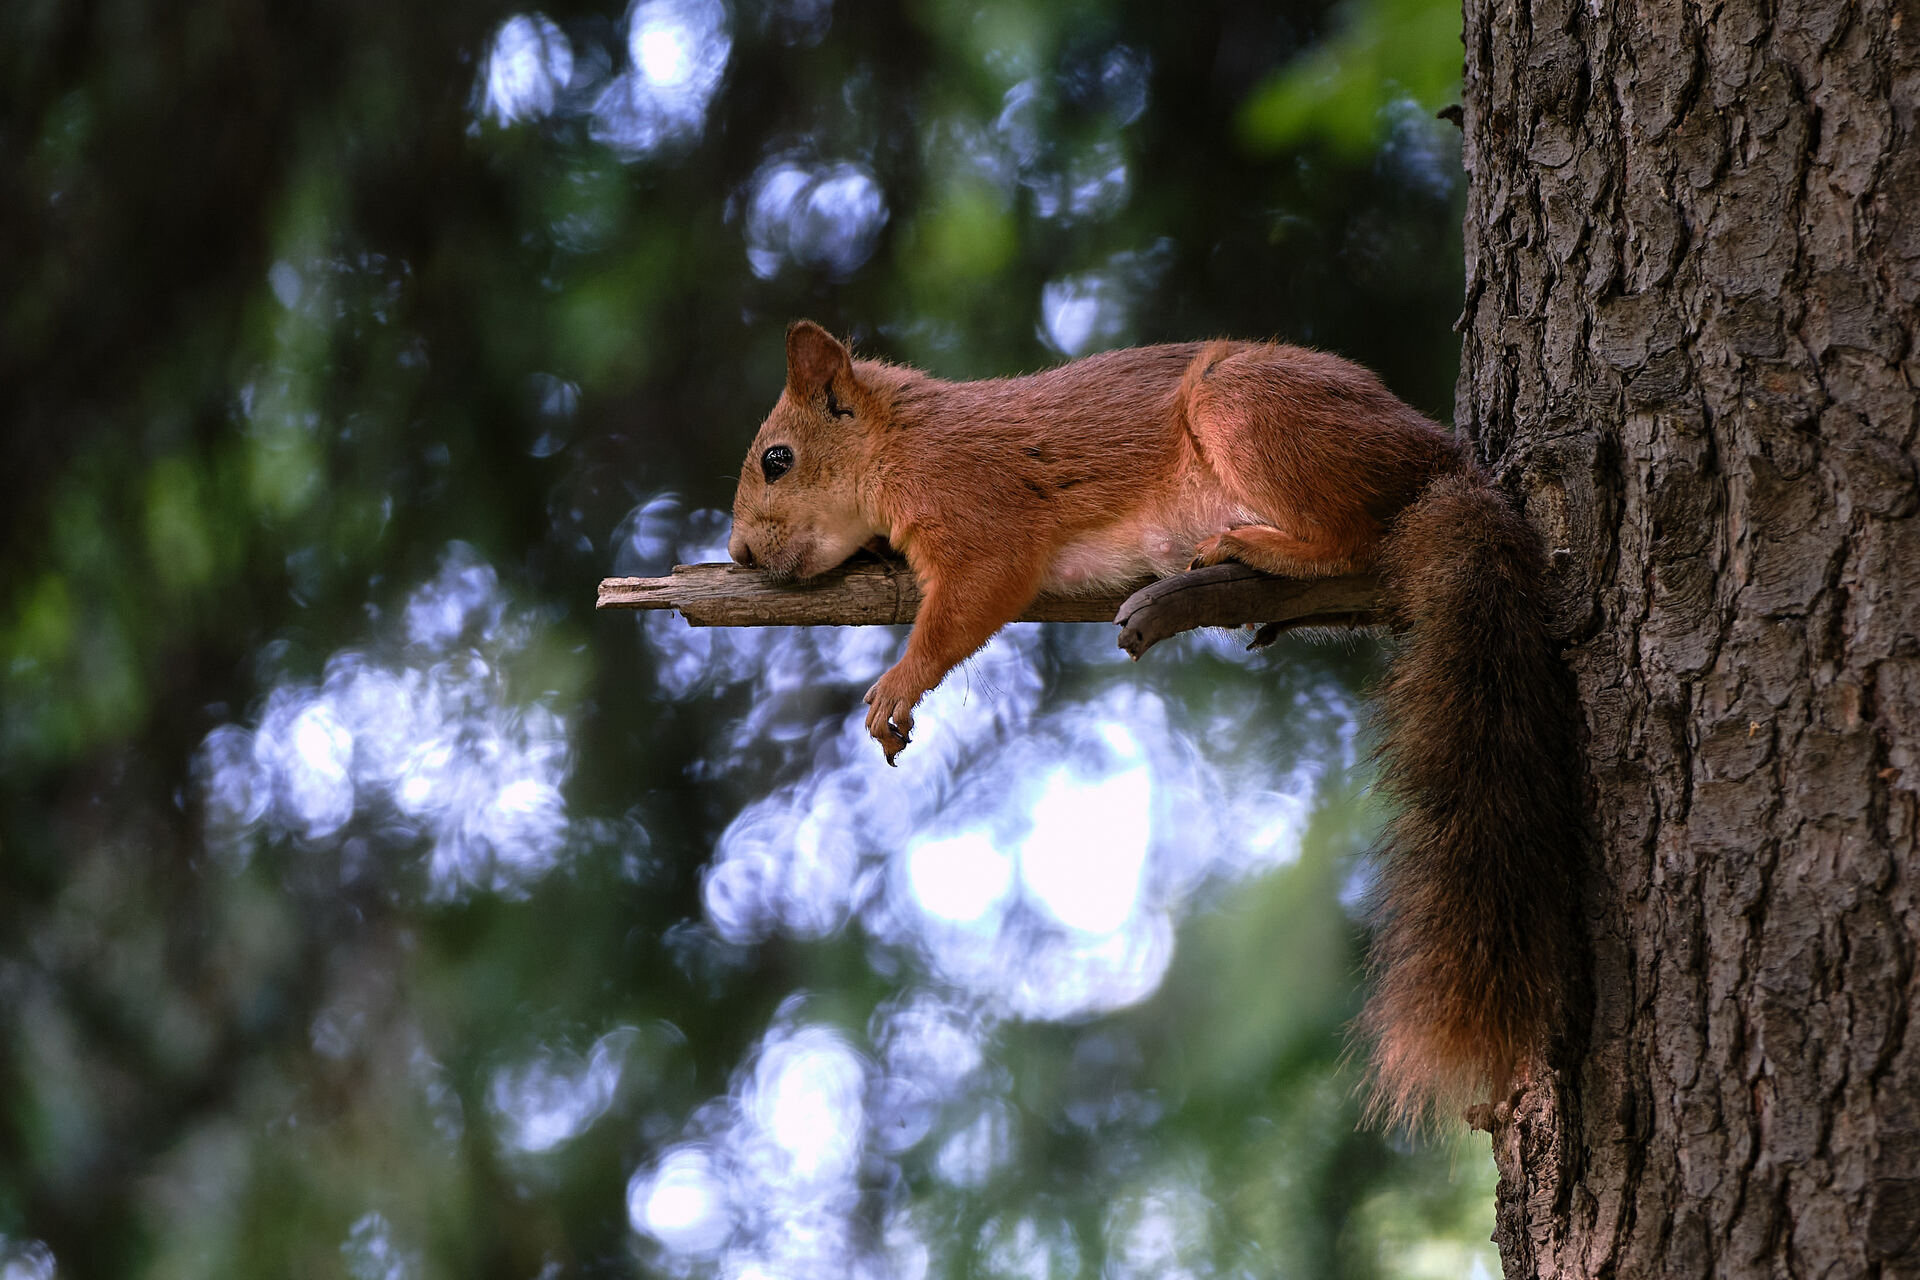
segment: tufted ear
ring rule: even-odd
[[[838,375],[851,373],[851,358],[847,348],[817,323],[800,319],[789,326],[786,337],[787,363],[787,387],[796,399],[811,401],[828,389]]]

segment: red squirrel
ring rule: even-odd
[[[1576,950],[1574,875],[1582,819],[1568,678],[1548,633],[1541,543],[1450,434],[1390,393],[1370,371],[1334,355],[1283,344],[1218,340],[1105,352],[1025,377],[954,383],[888,363],[861,360],[819,325],[800,320],[788,329],[786,388],[751,444],[737,489],[729,555],[783,580],[814,577],[882,538],[908,560],[923,596],[903,657],[867,691],[867,728],[891,762],[908,745],[916,702],[1044,590],[1100,589],[1227,559],[1293,578],[1375,570],[1400,647],[1381,686],[1383,783],[1397,803],[1384,840],[1371,962],[1375,988],[1358,1026],[1372,1046],[1375,1112],[1391,1121],[1419,1121],[1432,1104],[1504,1099],[1520,1073],[1534,1070],[1563,1021]]]

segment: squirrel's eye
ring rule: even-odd
[[[790,446],[776,445],[767,449],[762,456],[762,468],[766,481],[771,483],[791,469],[794,459],[794,453]]]

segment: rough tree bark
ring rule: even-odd
[[[1467,298],[1457,420],[1560,548],[1559,605],[1585,710],[1596,839],[1588,896],[1594,962],[1591,1007],[1555,1076],[1530,1088],[1493,1134],[1502,1179],[1497,1233],[1508,1276],[1920,1276],[1920,926],[1915,839],[1920,760],[1920,490],[1916,490],[1916,299],[1920,297],[1920,5],[1911,0],[1662,0],[1467,0],[1466,11]]]

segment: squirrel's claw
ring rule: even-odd
[[[877,683],[866,694],[864,700],[870,709],[866,718],[866,730],[881,746],[888,765],[897,767],[897,756],[911,743],[910,735],[913,725],[912,700],[892,697],[882,694]]]
[[[1194,555],[1188,566],[1189,571],[1200,569],[1225,562],[1233,558],[1232,535],[1229,531],[1208,538],[1197,544]]]

